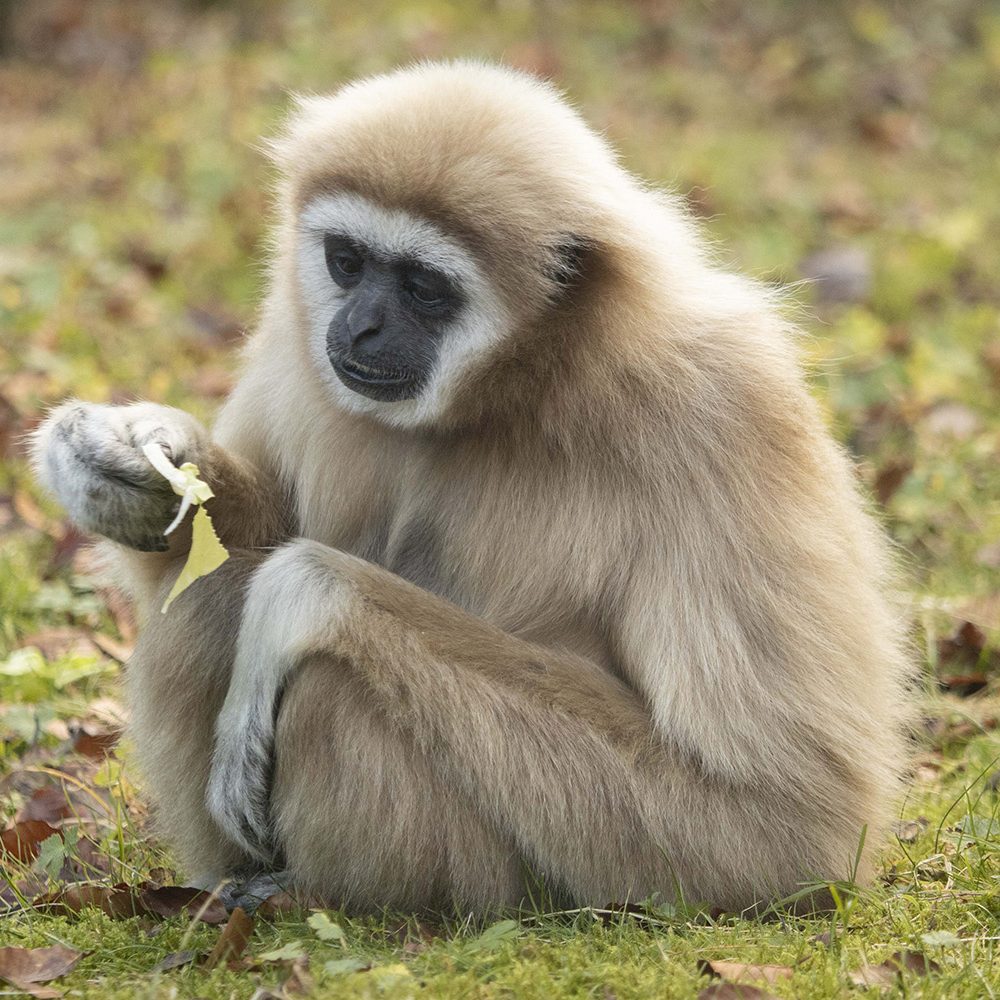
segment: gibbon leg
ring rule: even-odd
[[[251,574],[263,561],[260,555],[234,552],[226,563],[179,597],[164,616],[157,605],[142,632],[126,670],[126,685],[131,714],[129,730],[135,744],[138,766],[156,808],[156,828],[174,849],[193,883],[210,888],[250,859],[222,831],[205,808],[205,791],[209,774],[215,722],[228,690],[243,599]],[[158,599],[161,603],[174,578],[168,563],[160,566]]]
[[[792,891],[800,879],[830,868],[831,859],[818,848],[826,816],[809,813],[809,795],[796,802],[796,790],[737,786],[704,772],[654,733],[646,707],[634,692],[593,664],[519,640],[374,565],[311,541],[299,540],[273,554],[255,575],[248,594],[232,683],[219,720],[208,804],[222,827],[250,853],[266,860],[274,837],[295,870],[326,836],[335,857],[342,811],[367,818],[361,827],[390,815],[377,805],[394,789],[435,798],[438,828],[446,827],[457,803],[470,802],[491,827],[507,837],[550,890],[587,903],[605,903],[681,892],[725,906]],[[363,876],[389,880],[371,889],[373,900],[392,896],[406,856],[406,831],[367,826],[396,858]],[[357,708],[363,706],[360,731],[334,752],[330,748]],[[266,769],[273,749],[276,760],[273,821],[268,814]],[[388,734],[405,734],[403,757],[381,752]],[[275,742],[272,721],[280,690],[288,685]],[[473,869],[486,870],[496,856],[488,843]],[[376,781],[367,778],[366,759],[374,752]],[[344,848],[364,851],[351,835]]]
[[[274,802],[294,888],[323,894],[337,904],[368,910],[382,906],[481,909],[488,904],[518,903],[524,896],[523,863],[509,837],[502,837],[459,792],[446,788],[413,738],[380,711],[368,692],[336,663],[320,657],[302,663],[283,704],[278,730]],[[128,686],[132,712],[131,729],[144,782],[156,806],[156,827],[175,849],[192,882],[209,889],[235,873],[238,883],[227,892],[238,903],[255,891],[262,865],[229,839],[208,812],[205,801],[215,724],[229,685],[242,606],[251,575],[265,560],[259,553],[233,552],[226,563],[175,601],[167,615],[152,614],[128,665]],[[160,589],[167,590],[174,576],[164,564]]]
[[[510,836],[501,833],[466,794],[435,768],[432,754],[379,705],[368,689],[341,660],[317,653],[300,664],[284,698],[275,735],[275,766],[272,801],[275,838],[292,885],[302,893],[319,895],[338,906],[358,911],[431,909],[464,913],[520,903],[525,897],[525,865]]]

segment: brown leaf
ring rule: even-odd
[[[171,953],[166,956],[149,971],[154,972],[163,972],[189,964],[194,961],[198,956],[198,952],[191,950],[185,950]]]
[[[85,756],[98,759],[111,755],[121,736],[121,730],[116,729],[98,730],[79,725],[70,727],[70,732],[73,750]]]
[[[746,982],[748,980],[763,980],[773,984],[792,976],[793,971],[790,967],[776,965],[756,964],[711,960],[701,960],[698,965],[699,972],[703,975],[707,975],[723,979],[730,983]]]
[[[73,811],[67,797],[62,790],[52,785],[47,785],[35,790],[29,799],[17,814],[15,818],[17,822],[39,821],[49,824],[54,824],[72,815]]]
[[[913,468],[913,463],[906,460],[892,459],[883,464],[876,474],[873,484],[873,490],[879,503],[884,506],[897,491],[909,475]]]
[[[169,886],[156,886],[148,882],[140,888],[138,899],[139,904],[144,911],[152,915],[164,918],[170,918],[184,914],[189,917],[199,916],[200,921],[212,925],[226,923],[227,915],[224,906],[218,898],[210,893],[191,887]]]
[[[43,895],[34,899],[32,903],[35,907],[57,913],[75,914],[88,907],[100,909],[104,914],[113,919],[126,919],[137,916],[140,912],[130,888],[122,883],[112,886],[83,883],[69,886],[61,890]]]
[[[222,930],[215,946],[203,965],[204,969],[213,969],[223,963],[238,959],[246,949],[253,931],[254,918],[246,913],[241,907],[236,907]]]
[[[986,638],[984,631],[972,622],[963,621],[950,636],[940,639],[938,645],[938,655],[940,660],[944,662],[957,662],[976,663],[985,646]]]
[[[909,972],[920,976],[940,971],[940,966],[919,952],[904,950],[893,954],[884,962],[878,965],[866,965],[850,973],[849,977],[854,985],[865,987],[895,986],[903,972]]]
[[[125,919],[140,915],[167,918],[182,916],[210,924],[220,924],[226,921],[227,915],[222,903],[211,894],[191,887],[165,886],[161,887],[148,883],[136,889],[122,882],[112,886],[84,883],[66,887],[60,891],[47,894],[33,900],[34,907],[50,909],[55,912],[76,913],[87,907],[96,907],[113,919]]]
[[[70,972],[85,953],[62,945],[38,948],[8,947],[0,948],[0,977],[19,989],[38,997],[59,997],[59,991],[35,988],[33,984],[49,982]]]
[[[938,684],[942,690],[961,697],[968,697],[984,689],[988,683],[987,675],[980,673],[972,673],[970,674],[959,674],[941,677]]]
[[[0,841],[4,853],[20,863],[26,864],[32,862],[37,857],[41,842],[59,832],[46,822],[39,820],[29,820],[15,823],[0,835]]]
[[[775,995],[752,985],[733,983],[718,983],[709,986],[698,993],[697,1000],[777,1000]]]

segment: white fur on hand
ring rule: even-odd
[[[164,532],[177,512],[180,501],[167,481],[155,470],[143,452],[143,447],[154,441],[175,464],[198,461],[209,444],[207,434],[193,418],[178,409],[147,403],[119,406],[69,402],[54,410],[33,436],[31,451],[35,473],[66,510],[71,520],[84,530],[142,551],[162,551],[168,547]]]

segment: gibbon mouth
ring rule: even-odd
[[[353,381],[375,386],[394,386],[405,385],[414,379],[413,373],[405,369],[376,365],[367,364],[348,359],[341,359],[334,362],[334,366],[338,373],[345,375]]]

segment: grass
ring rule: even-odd
[[[83,550],[29,478],[18,441],[50,403],[72,393],[97,401],[142,397],[178,405],[208,420],[231,383],[239,332],[252,324],[260,287],[271,177],[253,144],[281,118],[289,90],[325,90],[352,76],[417,58],[478,54],[554,74],[635,171],[685,194],[726,260],[768,282],[797,283],[817,251],[848,246],[861,266],[861,288],[838,302],[807,286],[795,292],[816,390],[897,543],[908,583],[915,645],[923,662],[925,728],[900,818],[926,820],[883,848],[880,879],[871,888],[842,887],[839,909],[824,918],[741,919],[693,909],[632,914],[535,914],[483,929],[449,916],[431,937],[403,914],[361,921],[334,914],[345,938],[323,941],[302,916],[258,921],[247,951],[256,967],[151,971],[179,949],[209,953],[220,931],[185,918],[112,920],[93,908],[68,918],[29,908],[0,918],[0,943],[36,947],[62,941],[88,953],[57,986],[75,996],[243,997],[289,977],[289,964],[260,957],[293,944],[307,954],[317,996],[554,997],[692,997],[709,985],[698,963],[722,960],[789,967],[791,976],[766,987],[779,997],[836,997],[852,989],[851,972],[903,949],[922,952],[937,964],[928,976],[908,972],[888,989],[920,997],[975,998],[1000,993],[1000,841],[995,837],[1000,593],[1000,201],[996,197],[996,151],[1000,144],[1000,10],[971,0],[783,5],[570,2],[305,4],[293,2],[89,5],[67,18],[69,6],[40,0],[11,14],[6,58],[0,68],[0,552],[0,810],[11,819],[52,767],[75,777],[104,803],[81,827],[97,846],[86,867],[78,847],[43,870],[6,864],[8,879],[61,884],[69,873],[137,883],[171,861],[149,826],[125,748],[108,764],[74,753],[67,720],[99,726],[115,713],[119,668],[106,652],[132,640],[128,618],[89,573]],[[342,972],[345,958],[372,966],[368,971]]]

